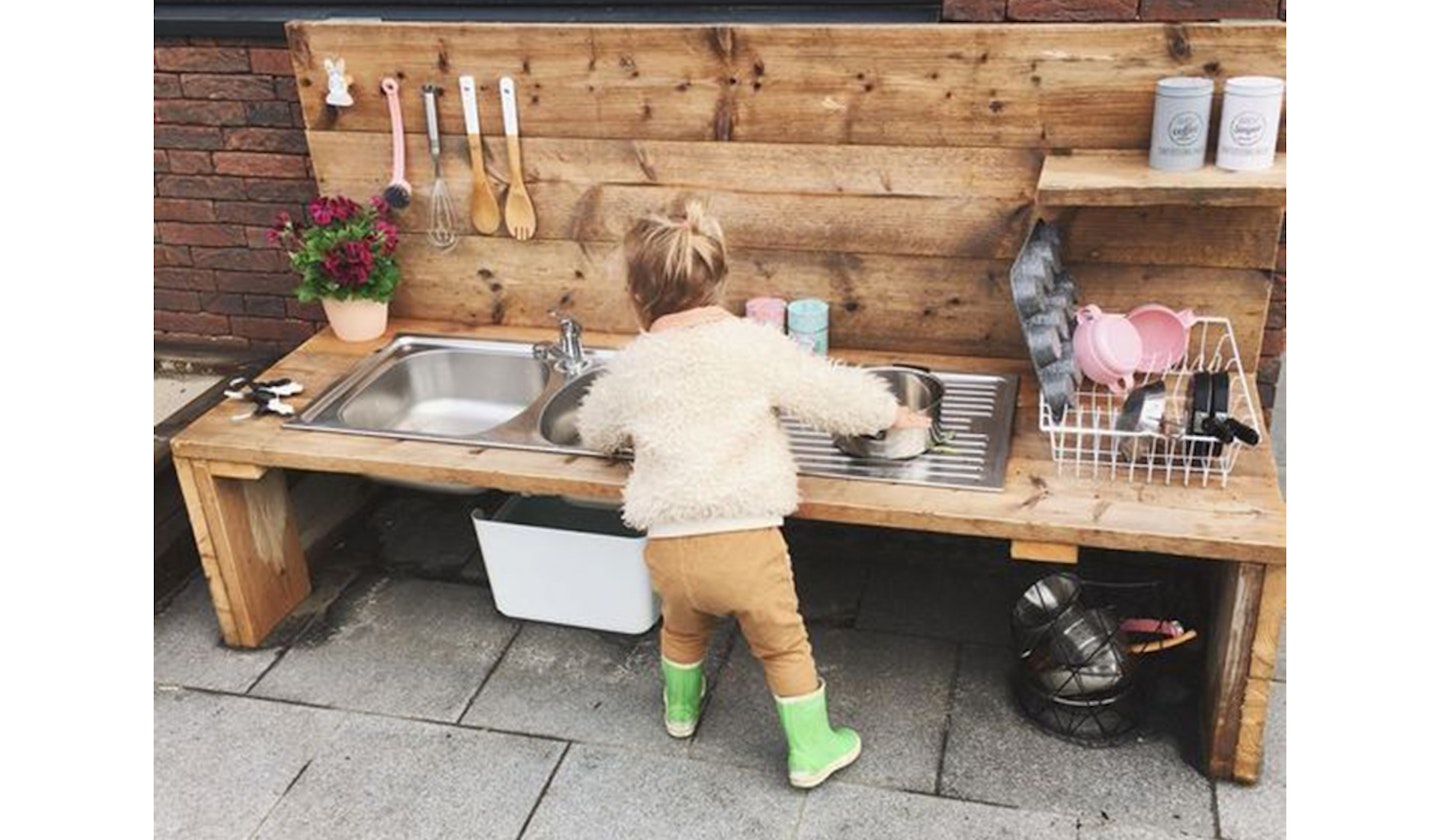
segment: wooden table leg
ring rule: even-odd
[[[283,470],[266,470],[254,479],[217,477],[204,461],[175,458],[175,466],[222,633],[226,644],[254,648],[310,591],[309,574],[286,489]]]
[[[1280,626],[1285,604],[1285,567],[1250,563],[1228,563],[1224,566],[1209,648],[1205,714],[1207,765],[1210,776],[1252,783],[1258,780],[1263,751],[1263,736],[1268,699],[1269,680],[1273,676]]]

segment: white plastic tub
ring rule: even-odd
[[[497,609],[506,616],[629,634],[643,633],[657,623],[660,609],[643,559],[644,535],[624,527],[617,510],[575,505],[557,497],[513,497],[489,520],[478,510],[472,516]]]

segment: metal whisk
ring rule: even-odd
[[[454,229],[454,210],[442,172],[440,158],[440,137],[438,129],[436,98],[437,87],[427,83],[422,89],[425,104],[429,150],[434,169],[434,180],[430,196],[431,211],[428,238],[431,245],[443,251],[453,248],[458,242]]]

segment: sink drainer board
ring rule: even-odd
[[[941,429],[948,438],[942,449],[905,461],[854,458],[837,450],[830,435],[787,417],[783,419],[800,474],[998,492],[1003,488],[1019,379],[1014,375],[991,375],[933,371],[946,387],[941,410]]]

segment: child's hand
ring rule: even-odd
[[[934,423],[928,414],[921,413],[907,407],[901,406],[891,427],[895,429],[918,428],[928,428]]]

